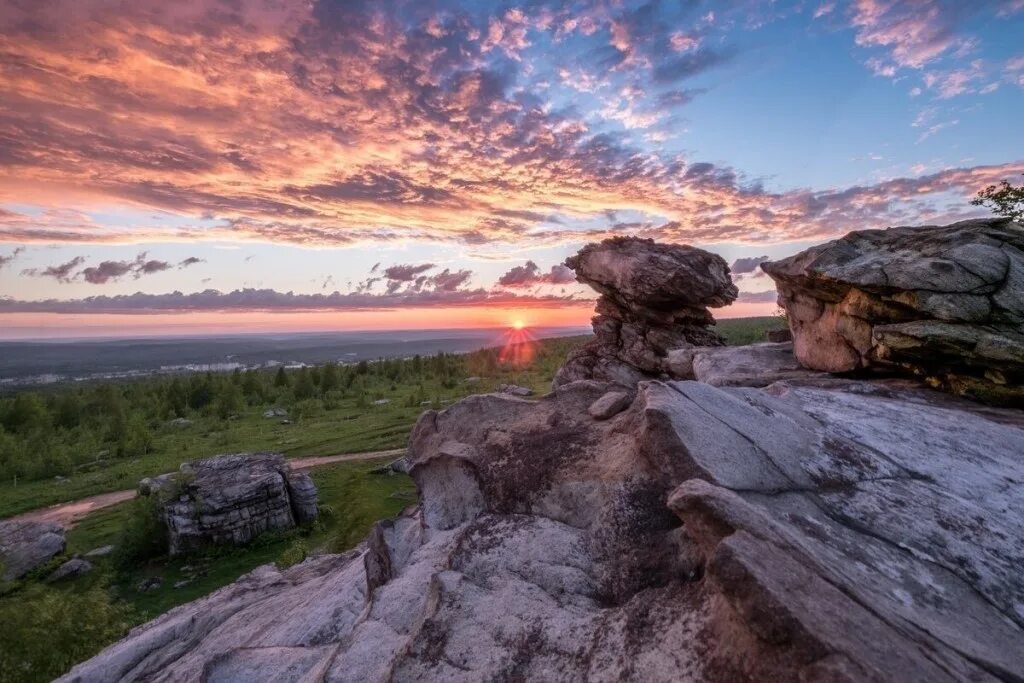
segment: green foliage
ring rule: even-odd
[[[8,596],[0,597],[0,676],[0,680],[15,682],[49,681],[63,673],[73,665],[93,655],[106,645],[124,634],[130,624],[126,607],[112,600],[109,590],[100,582],[80,590],[58,588],[39,583],[32,584]]]
[[[337,364],[333,363],[327,363],[323,368],[320,379],[320,388],[322,392],[326,394],[339,388],[340,384]]]
[[[302,367],[297,373],[293,391],[294,396],[297,400],[301,400],[313,398],[317,392],[317,388],[310,372],[306,367]]]
[[[307,558],[309,551],[304,540],[300,538],[296,540],[283,551],[276,562],[279,569],[285,569],[295,565],[303,561]]]
[[[126,503],[128,511],[120,535],[115,543],[114,563],[122,569],[129,569],[166,554],[168,541],[166,528],[161,518],[161,501],[155,496],[140,496]]]
[[[1024,185],[1016,186],[1010,184],[1007,180],[1002,180],[999,185],[991,185],[980,191],[970,204],[987,207],[997,215],[1008,218],[1018,222],[1024,222]]]
[[[732,346],[752,344],[766,341],[766,331],[771,330],[779,330],[787,327],[788,323],[784,316],[769,316],[718,320],[714,330],[723,337],[728,345]]]

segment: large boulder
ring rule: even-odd
[[[293,471],[283,456],[277,453],[237,453],[184,463],[177,475],[158,477],[147,481],[140,489],[160,498],[162,506],[162,516],[168,530],[169,553],[174,556],[206,545],[243,544],[268,531],[289,529],[317,517],[317,489],[307,474]]]
[[[804,251],[792,257],[761,265],[776,282],[780,304],[788,314],[797,358],[807,368],[831,372],[846,372],[869,368],[908,372],[928,379],[933,385],[985,400],[1024,405],[1024,226],[1005,219],[970,220],[945,226],[907,227],[853,232],[840,239]]]
[[[782,382],[763,389],[713,386],[696,382],[641,381],[623,410],[587,411],[616,387],[591,380],[567,384],[536,402],[498,394],[474,396],[420,418],[411,438],[409,455],[421,505],[375,528],[363,544],[346,554],[317,557],[282,572],[269,565],[194,603],[184,605],[139,628],[66,676],[65,681],[168,680],[477,681],[481,680],[652,681],[897,681],[920,682],[1024,680],[1024,480],[1024,414],[974,404],[899,381],[853,381],[824,377]]]
[[[0,522],[0,581],[11,581],[22,577],[37,568],[48,563],[51,559],[64,551],[65,547],[64,529],[58,523],[29,520],[8,520]]]
[[[719,256],[691,246],[659,244],[649,240],[630,237],[618,237],[587,245],[564,264],[574,270],[578,281],[587,284],[600,293],[593,322],[595,338],[571,354],[556,376],[555,385],[586,379],[610,381],[629,386],[644,378],[665,376],[667,370],[665,359],[671,350],[685,347],[721,345],[723,340],[708,327],[715,321],[707,307],[722,307],[736,300],[737,289],[731,280],[726,262]]]

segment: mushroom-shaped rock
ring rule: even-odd
[[[576,272],[577,279],[600,292],[593,321],[595,339],[573,352],[555,378],[555,386],[585,379],[593,379],[631,386],[648,377],[675,376],[666,360],[672,350],[694,346],[717,346],[723,343],[720,337],[708,328],[715,321],[707,307],[724,307],[736,299],[737,289],[731,280],[726,262],[719,256],[691,246],[660,244],[648,239],[617,237],[588,245],[564,263]]]
[[[612,302],[632,312],[642,313],[646,310],[674,313],[690,307],[702,312],[706,306],[719,307],[727,305],[736,299],[738,290],[731,280],[728,265],[720,256],[692,246],[656,243],[652,240],[632,237],[618,237],[587,245],[574,256],[568,258],[564,264],[574,270],[578,281],[588,284]],[[695,317],[704,318],[699,312]]]

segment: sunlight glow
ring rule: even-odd
[[[500,363],[518,368],[528,367],[533,361],[536,354],[536,337],[530,330],[517,321],[503,336],[503,343],[499,358]]]

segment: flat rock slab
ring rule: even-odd
[[[740,386],[763,387],[778,381],[813,377],[821,373],[803,368],[796,359],[791,342],[777,343],[762,343],[745,346],[699,348],[694,351],[692,358],[692,375],[698,381],[715,386]]]
[[[230,586],[161,616],[67,674],[65,681],[165,680],[470,681],[488,680],[651,681],[985,681],[1024,680],[1024,451],[1024,414],[989,408],[904,384],[816,378],[778,382],[766,388],[718,387],[699,382],[641,382],[630,405],[607,420],[594,420],[587,410],[612,388],[599,382],[573,382],[534,402],[496,394],[473,396],[421,418],[411,438],[408,460],[421,494],[420,508],[376,526],[364,543],[347,554],[318,557],[284,571],[263,566]]]

